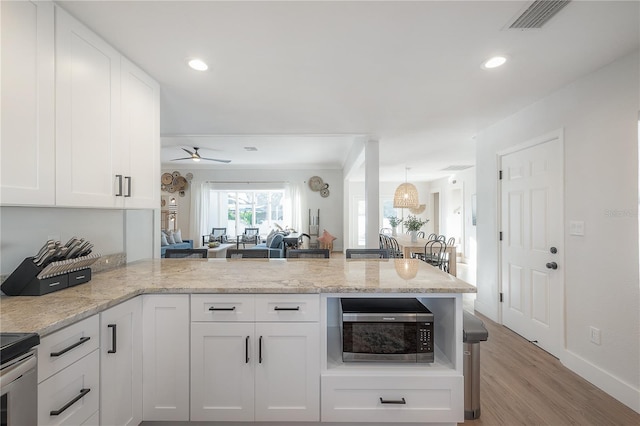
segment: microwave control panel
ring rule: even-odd
[[[433,352],[433,322],[427,322],[425,323],[418,323],[418,353],[426,353]]]

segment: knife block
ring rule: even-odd
[[[91,269],[87,267],[80,269],[64,272],[44,278],[37,278],[47,266],[37,266],[33,261],[34,257],[29,257],[24,259],[21,263],[4,282],[0,285],[0,289],[5,294],[11,296],[38,296],[91,281]],[[72,261],[69,266],[75,265]]]

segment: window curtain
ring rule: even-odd
[[[201,241],[201,236],[210,234],[211,230],[209,228],[208,219],[210,216],[210,200],[211,190],[214,189],[214,184],[210,182],[202,182],[198,184],[192,184],[190,228],[190,234],[194,242],[194,246],[198,246],[198,241]]]
[[[290,224],[291,228],[299,232],[304,232],[303,227],[301,206],[302,200],[300,184],[294,183],[287,183],[285,186],[284,218],[285,224]]]

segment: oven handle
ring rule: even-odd
[[[2,393],[4,396],[4,388],[8,385],[21,377],[31,370],[36,368],[37,364],[37,358],[31,354],[28,359],[21,361],[10,367],[3,370],[0,376],[0,388],[2,389]]]
[[[79,394],[61,408],[57,410],[54,410],[50,411],[50,416],[56,416],[61,414],[67,409],[90,392],[91,388],[83,388],[85,389],[81,389]]]

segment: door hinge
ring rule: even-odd
[[[499,302],[502,303],[503,301],[503,294],[501,291],[499,294]]]
[[[503,239],[503,233],[501,230],[499,233],[499,240],[502,241]]]
[[[502,180],[503,178],[503,173],[501,169],[499,172],[499,180]]]

